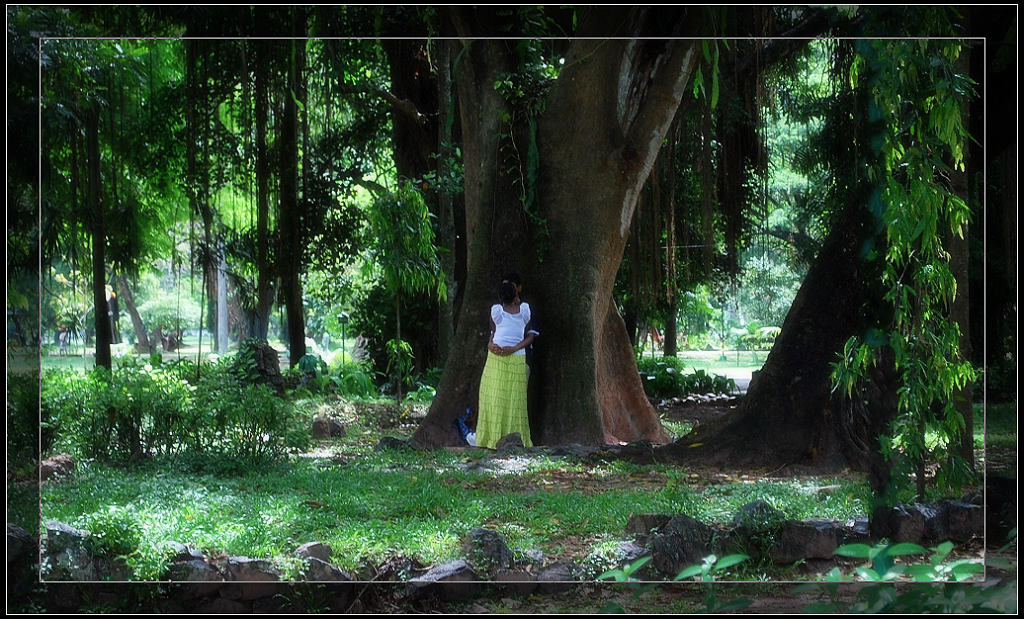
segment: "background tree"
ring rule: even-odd
[[[942,253],[929,253],[940,245],[932,226],[960,226],[964,216],[963,206],[941,181],[944,155],[955,161],[965,139],[957,119],[963,88],[957,88],[950,55],[931,52],[924,45],[876,55],[879,50],[858,50],[861,55],[849,56],[841,75],[862,75],[862,80],[842,98],[852,104],[835,125],[844,128],[855,173],[835,176],[847,201],[801,287],[764,369],[756,376],[738,412],[718,427],[704,428],[681,440],[669,450],[681,458],[696,458],[771,467],[795,463],[823,468],[849,465],[873,469],[877,488],[887,485],[889,465],[880,461],[877,437],[892,419],[902,441],[922,441],[927,422],[909,428],[906,420],[929,414],[931,398],[946,392],[969,376],[950,338],[944,313],[931,303],[942,305],[953,288]],[[914,352],[914,363],[904,357],[910,344],[886,325],[903,325],[929,330],[929,336],[911,338],[915,346],[940,344],[944,361],[925,382],[911,372],[932,353]],[[841,349],[855,376],[871,382],[870,390],[862,383],[855,392],[847,381],[846,403],[829,395],[829,376],[821,367]],[[930,266],[893,269],[892,262],[904,259],[917,241],[932,244],[929,251],[912,252]],[[941,418],[946,439],[951,441],[958,418],[948,410]],[[885,300],[869,282],[888,282]],[[920,192],[914,207],[903,197],[908,190]],[[897,91],[905,106],[891,104]],[[860,348],[846,341],[857,334]],[[914,273],[929,275],[913,284]],[[898,78],[896,67],[909,70]],[[838,172],[839,158],[829,163]],[[925,210],[911,217],[912,208]]]
[[[402,307],[405,294],[412,292],[432,292],[440,299],[446,295],[445,283],[439,267],[433,242],[433,234],[428,210],[422,196],[409,181],[402,181],[396,189],[379,195],[370,212],[370,234],[373,244],[365,266],[369,272],[378,271],[394,301],[396,336],[387,344],[388,368],[393,375],[396,400],[402,400],[402,385],[411,367],[412,351],[402,339]]]

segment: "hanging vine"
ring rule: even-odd
[[[951,233],[962,238],[970,213],[967,203],[953,192],[947,175],[954,170],[962,170],[964,146],[968,137],[961,113],[963,101],[974,93],[969,78],[953,70],[963,43],[955,40],[888,40],[860,42],[850,79],[870,90],[873,103],[871,113],[883,129],[873,138],[879,160],[868,169],[869,178],[877,188],[877,204],[887,242],[882,258],[884,298],[892,310],[890,323],[847,341],[840,361],[833,365],[836,387],[850,397],[886,352],[890,350],[899,376],[898,413],[883,441],[883,454],[896,471],[892,477],[898,490],[901,480],[915,479],[918,498],[926,493],[926,464],[937,463],[936,484],[943,488],[958,487],[971,478],[969,467],[956,450],[965,427],[962,415],[957,411],[951,394],[975,379],[975,370],[959,351],[960,329],[950,317],[950,306],[958,290],[943,240]]]

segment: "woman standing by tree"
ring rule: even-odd
[[[479,395],[479,412],[476,430],[476,445],[493,449],[500,438],[508,434],[518,432],[525,446],[532,446],[527,408],[527,382],[525,350],[534,339],[534,334],[524,334],[532,314],[530,306],[519,299],[515,285],[505,281],[499,288],[499,303],[492,306],[490,311],[491,333],[486,364],[481,379]]]

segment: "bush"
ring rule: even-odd
[[[683,374],[684,364],[680,359],[672,357],[664,357],[656,359],[642,358],[638,360],[638,368],[647,396],[655,398],[677,397],[689,394],[704,394],[708,393],[729,394],[736,390],[735,381],[724,376],[708,374],[705,370],[698,370],[688,375]]]
[[[684,393],[707,394],[705,393],[728,394],[734,392],[737,388],[734,380],[724,376],[718,375],[711,375],[703,370],[696,370],[693,374],[689,375],[684,378]]]
[[[39,387],[39,373],[9,373],[7,377],[7,453],[8,463],[30,463],[38,460],[40,446],[44,452],[48,451],[53,439],[53,432],[47,423],[45,427],[40,428]]]
[[[143,530],[141,526],[126,509],[110,505],[107,510],[94,513],[84,516],[79,523],[80,528],[88,530],[91,534],[87,539],[87,546],[92,553],[120,556],[127,555],[137,550],[141,544]]]
[[[300,426],[295,408],[279,397],[266,385],[243,385],[236,380],[227,366],[218,364],[205,373],[196,388],[191,426],[197,430],[191,433],[190,440],[194,451],[222,455],[251,465],[264,464],[307,447],[309,439],[307,428]]]
[[[98,368],[83,376],[73,370],[53,370],[44,373],[41,385],[41,418],[43,422],[43,432],[52,431],[54,438],[52,446],[54,451],[68,451],[75,455],[88,458],[102,458],[109,450],[109,435],[111,422],[103,404],[103,395],[109,387],[110,373],[102,368]]]
[[[141,366],[131,359],[121,362],[113,372],[98,367],[84,376],[72,371],[54,371],[45,373],[42,385],[42,415],[44,432],[54,432],[54,447],[90,458],[122,460],[145,453],[170,453],[180,449],[182,428],[190,399],[190,386],[175,374],[148,366]]]
[[[105,404],[108,412],[113,411],[113,433],[111,444],[115,456],[129,457],[144,453],[172,453],[181,450],[186,413],[191,403],[191,386],[178,376],[147,364],[142,366],[132,356],[120,361],[106,392]]]
[[[646,393],[649,397],[662,398],[683,395],[686,391],[686,385],[683,376],[683,370],[685,366],[682,360],[674,357],[663,357],[658,359],[644,358],[638,359],[638,368]]]
[[[330,367],[329,374],[330,380],[340,395],[350,398],[370,398],[377,396],[377,387],[373,377],[373,370],[369,363],[355,363],[349,362]]]
[[[244,385],[237,380],[231,358],[218,363],[204,365],[197,381],[194,364],[171,364],[158,368],[126,361],[113,372],[98,368],[83,376],[73,371],[53,371],[44,375],[42,395],[42,414],[47,426],[55,434],[54,447],[83,457],[117,461],[125,461],[143,454],[191,452],[233,458],[246,465],[259,465],[306,447],[308,443],[307,429],[300,424],[295,409],[265,385]]]

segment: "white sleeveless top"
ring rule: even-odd
[[[520,310],[518,314],[511,314],[505,311],[500,303],[492,306],[491,313],[496,329],[493,340],[495,344],[504,347],[509,347],[517,345],[524,339],[525,329],[530,320],[531,312],[528,303],[524,302],[520,304]],[[525,349],[520,349],[513,354],[517,355],[525,355]]]

